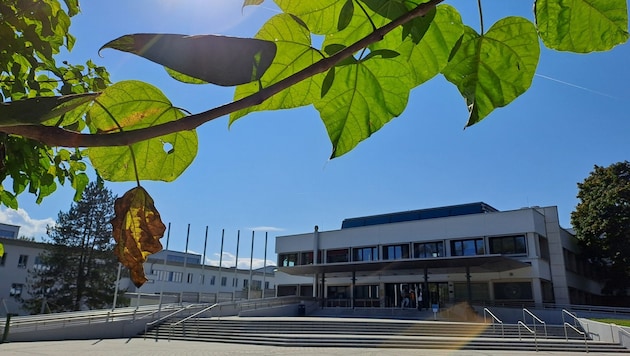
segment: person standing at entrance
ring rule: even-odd
[[[420,292],[418,294],[418,308],[421,312],[423,309],[423,294],[421,289]]]
[[[412,289],[409,294],[410,304],[411,307],[415,308],[417,307],[416,302],[416,298],[415,291]]]

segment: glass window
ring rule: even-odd
[[[22,284],[13,283],[11,286],[10,292],[10,296],[17,297],[21,296],[24,285]]]
[[[291,266],[296,266],[298,261],[298,254],[296,253],[288,253],[284,254],[280,254],[278,263],[279,265],[284,267]]]
[[[194,274],[192,273],[188,273],[187,276],[187,283],[192,283],[194,278]]]
[[[476,239],[471,239],[451,241],[451,254],[454,256],[468,256],[481,255],[485,254],[484,242],[482,238]]]
[[[28,259],[28,255],[20,255],[19,257],[18,264],[18,268],[27,268]]]
[[[437,242],[417,243],[414,244],[414,258],[423,258],[444,257],[444,244],[441,240]]]
[[[210,277],[210,285],[215,285],[216,277],[216,275],[215,277],[214,275]]]
[[[548,261],[550,260],[549,247],[547,238],[543,236],[539,235],[538,237],[540,249],[541,258]]]
[[[492,237],[489,239],[490,245],[490,254],[527,254],[526,245],[526,240],[524,235],[517,235],[515,236],[508,236]]]
[[[386,260],[405,259],[409,258],[409,244],[403,244],[399,245],[393,245],[383,246],[383,259]]]
[[[232,286],[234,287],[238,287],[238,278],[233,278],[233,281]]]
[[[308,265],[313,264],[313,252],[311,251],[309,252],[302,252],[301,257],[300,264],[303,265]]]
[[[221,286],[226,286],[227,284],[227,277],[222,277],[221,280]]]
[[[355,287],[355,298],[358,299],[378,299],[379,297],[378,289],[378,285],[360,285]]]
[[[243,282],[243,288],[248,288],[249,286],[249,281],[248,279],[244,279]]]
[[[334,263],[349,262],[348,249],[341,249],[337,250],[330,250],[326,251],[326,262],[329,263]]]
[[[376,246],[371,247],[353,248],[353,261],[374,261],[378,260],[378,250]]]
[[[177,272],[169,271],[169,276],[168,281],[173,282],[181,283],[183,279],[183,272]]]
[[[532,290],[530,282],[510,282],[506,283],[500,282],[502,283],[494,283],[494,291],[495,299],[500,300],[533,300],[533,295]]]

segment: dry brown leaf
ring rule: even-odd
[[[111,222],[113,226],[113,235],[116,242],[115,253],[119,261],[130,270],[131,278],[136,287],[140,287],[148,280],[145,275],[143,265],[148,255],[161,251],[162,246],[159,240],[164,234],[166,227],[161,221],[159,213],[155,208],[153,198],[141,187],[135,187],[127,192],[120,198],[116,199],[114,206],[115,216]]]

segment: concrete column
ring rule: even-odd
[[[356,272],[354,271],[352,271],[352,275],[351,294],[351,308],[354,309],[355,307],[355,296],[356,278]]]

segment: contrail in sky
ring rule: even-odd
[[[607,97],[618,100],[621,100],[621,98],[602,92],[601,92],[584,87],[580,86],[567,82],[556,79],[551,77],[536,73],[535,75],[539,77],[559,83],[589,92],[602,96]]]

